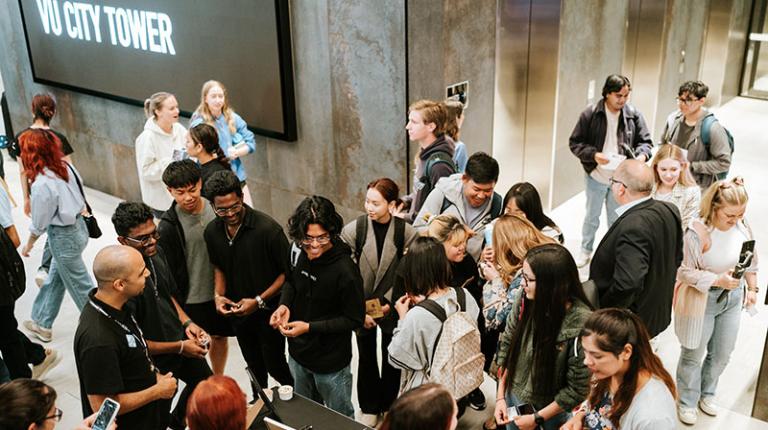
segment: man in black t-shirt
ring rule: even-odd
[[[207,225],[204,234],[209,256],[214,267],[216,311],[229,318],[246,362],[253,372],[261,386],[267,387],[267,372],[282,385],[294,385],[285,355],[285,338],[269,326],[269,317],[279,304],[280,294],[289,266],[288,260],[289,248],[287,239],[280,225],[268,215],[253,209],[243,203],[243,192],[237,176],[232,171],[221,171],[213,174],[203,186],[203,194],[212,204],[217,218]]]
[[[166,407],[176,390],[178,384],[171,374],[159,374],[149,355],[144,337],[133,316],[125,305],[128,300],[142,293],[149,273],[140,253],[130,247],[114,245],[104,248],[95,257],[92,268],[99,287],[89,293],[89,303],[83,308],[74,339],[75,360],[80,384],[83,417],[87,417],[96,412],[107,396],[120,403],[119,424],[121,430],[166,430],[168,415]]]
[[[210,338],[207,333],[190,320],[175,298],[178,294],[174,279],[170,271],[161,249],[157,245],[158,234],[151,209],[146,204],[138,202],[122,202],[117,207],[112,219],[120,243],[135,249],[141,253],[150,273],[146,280],[146,287],[142,293],[131,300],[127,306],[134,310],[139,327],[143,330],[147,341],[149,352],[161,372],[171,372],[186,384],[180,395],[171,417],[169,427],[175,430],[183,430],[185,426],[187,399],[199,382],[213,374],[205,359]]]

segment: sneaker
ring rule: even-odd
[[[679,420],[685,424],[690,425],[695,425],[697,421],[698,417],[698,412],[695,408],[691,408],[680,406],[678,406],[678,416]]]
[[[698,403],[699,408],[706,414],[713,417],[717,416],[718,412],[719,412],[719,408],[715,401],[713,397],[706,398],[702,397]]]
[[[33,365],[32,370],[32,379],[42,380],[51,369],[60,363],[62,357],[56,350],[47,348],[45,351],[46,355],[45,359],[41,363],[37,365]]]
[[[38,287],[42,287],[43,285],[46,281],[48,277],[48,273],[45,269],[41,268],[37,270],[37,272],[34,279]]]
[[[36,322],[29,320],[23,321],[23,326],[30,332],[35,335],[38,339],[44,342],[50,342],[52,339],[52,330],[43,328],[39,326]]]
[[[585,266],[590,263],[592,254],[591,251],[581,250],[576,260],[577,268],[581,268]]]
[[[473,409],[477,410],[481,410],[485,409],[486,405],[486,400],[484,395],[480,388],[478,387],[470,393],[467,397],[469,402],[469,406]]]
[[[372,414],[362,413],[361,412],[360,417],[357,421],[366,426],[366,427],[375,428],[378,422],[378,417],[380,417],[376,414]]]

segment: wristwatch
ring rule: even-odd
[[[256,301],[259,309],[263,309],[266,308],[266,304],[259,294],[255,298]]]
[[[544,424],[545,420],[538,412],[534,412],[533,416],[534,416],[535,423],[538,425],[540,425]]]

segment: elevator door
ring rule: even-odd
[[[751,22],[747,44],[747,50],[743,72],[741,94],[745,96],[768,99],[768,15],[765,10],[768,9],[768,0],[754,0]]]

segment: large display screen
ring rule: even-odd
[[[227,89],[229,103],[254,132],[285,140],[295,140],[296,132],[288,0],[38,0],[19,0],[34,81],[140,105],[154,92],[167,91],[175,94],[184,113],[188,116],[200,103],[202,83],[211,79],[222,82]]]

